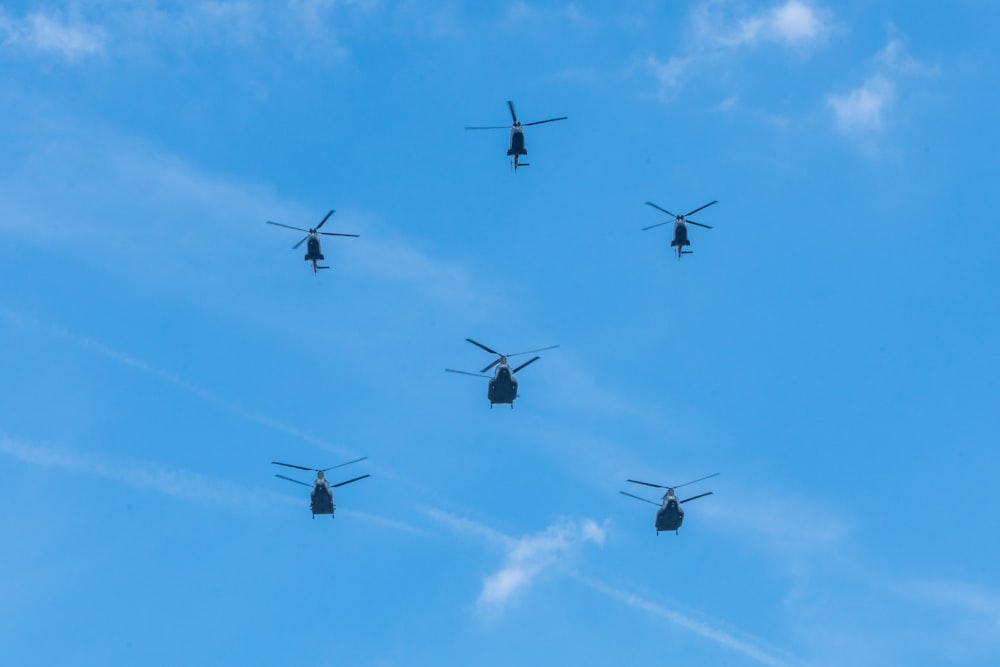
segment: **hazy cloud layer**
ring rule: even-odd
[[[5,48],[23,52],[53,55],[67,61],[76,61],[88,56],[96,56],[104,53],[107,40],[107,32],[103,28],[78,18],[69,18],[57,11],[36,11],[20,17],[11,16],[7,11],[0,9],[0,42]]]

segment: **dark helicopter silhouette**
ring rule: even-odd
[[[280,474],[275,474],[276,477],[298,484],[312,487],[310,502],[312,516],[329,514],[333,518],[335,507],[331,488],[335,488],[370,477],[370,473],[332,485],[327,482],[324,473],[330,470],[365,460],[369,457],[363,457],[345,463],[323,469],[316,469],[274,461],[272,464],[308,471],[317,472],[317,477],[312,485]]]
[[[689,501],[713,494],[711,491],[678,501],[675,495],[675,489],[695,483],[719,475],[715,473],[681,485],[676,485],[671,487],[629,479],[628,482],[658,488],[667,489],[660,503],[643,498],[624,491],[619,491],[623,495],[659,506],[654,524],[658,536],[661,531],[674,531],[678,534],[684,518],[684,512],[680,505]]]
[[[304,260],[312,262],[315,274],[319,269],[329,269],[329,266],[321,266],[317,263],[325,259],[321,251],[319,235],[347,237],[359,237],[359,234],[352,234],[325,232],[318,231],[327,221],[335,211],[331,210],[316,227],[308,230],[272,221],[266,221],[267,224],[283,227],[299,231],[306,232],[307,236],[302,239],[291,248],[296,249],[305,241],[307,241],[307,250]]]
[[[530,166],[529,163],[523,162],[519,163],[519,157],[528,155],[525,147],[523,127],[537,125],[566,119],[569,117],[561,117],[527,123],[522,123],[517,119],[512,102],[508,100],[507,102],[512,118],[513,123],[510,127],[510,143],[507,155],[513,157],[513,166],[515,173],[519,166]],[[475,130],[508,129],[507,126],[466,126],[465,130]]]
[[[502,354],[467,337],[466,341],[490,353],[499,357],[478,373],[473,373],[450,369],[444,369],[449,372],[480,377],[489,378],[488,397],[491,409],[496,404],[510,404],[513,409],[513,402],[518,396],[518,382],[513,375],[541,357],[535,356],[512,370],[508,364],[508,358],[557,348],[558,345],[512,354]],[[492,377],[484,374],[496,366],[496,371]]]
[[[651,202],[645,202],[647,205],[674,217],[674,236],[670,246],[676,247],[678,260],[684,254],[692,254],[692,251],[684,250],[685,247],[691,245],[687,235],[687,224],[691,224],[709,229],[713,227],[687,219],[687,217],[717,203],[717,199],[711,202],[683,215],[676,215]],[[642,228],[643,232],[669,223],[671,221],[666,221]]]

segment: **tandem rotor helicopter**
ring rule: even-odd
[[[307,241],[307,251],[303,259],[312,262],[314,273],[317,273],[319,269],[328,269],[331,267],[318,265],[318,262],[324,260],[325,258],[321,251],[319,235],[346,237],[359,237],[359,234],[352,234],[328,232],[322,232],[318,231],[327,221],[335,211],[331,209],[318,225],[314,228],[308,230],[272,221],[266,221],[267,224],[283,227],[307,233],[307,236],[303,238],[291,248],[296,249],[305,241]]]
[[[512,117],[513,124],[510,127],[510,142],[507,155],[513,157],[513,167],[515,174],[519,166],[531,166],[526,162],[519,162],[519,157],[528,155],[525,145],[523,127],[532,126],[566,119],[569,117],[561,117],[526,123],[521,123],[516,116],[512,101],[506,101]],[[470,130],[508,129],[508,126],[467,126],[463,129]]]
[[[708,479],[720,474],[716,473],[673,487],[627,479],[628,482],[667,490],[660,503],[620,490],[621,494],[638,500],[659,506],[654,523],[657,535],[662,531],[674,531],[677,535],[684,518],[684,512],[680,505],[689,501],[714,494],[711,491],[678,501],[675,494],[675,489]]]
[[[366,460],[368,456],[323,469],[316,469],[274,461],[272,464],[318,473],[313,485],[279,474],[275,474],[276,477],[298,484],[312,487],[310,502],[312,516],[329,514],[333,519],[335,508],[333,497],[332,488],[337,488],[371,476],[367,474],[332,485],[325,479],[325,472],[330,470]]]
[[[502,354],[467,337],[466,341],[492,354],[497,355],[497,359],[484,368],[478,373],[449,369],[444,369],[448,372],[486,378],[490,379],[488,387],[488,397],[491,409],[494,404],[509,404],[513,409],[513,402],[518,396],[518,382],[514,374],[541,358],[537,355],[515,368],[511,369],[508,363],[508,358],[557,348],[557,345],[511,354]],[[492,377],[484,374],[496,366],[496,371]]]
[[[645,202],[647,205],[674,217],[674,236],[670,246],[676,247],[678,260],[685,254],[692,254],[692,251],[684,250],[684,248],[691,245],[687,235],[687,224],[691,224],[709,229],[713,227],[687,219],[687,217],[717,203],[717,199],[711,202],[685,214],[681,215],[676,215],[657,205],[651,202]],[[671,221],[666,221],[642,228],[643,232],[669,223]]]

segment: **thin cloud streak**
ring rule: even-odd
[[[156,367],[140,359],[118,351],[95,339],[73,333],[59,326],[44,322],[34,317],[15,312],[4,308],[0,313],[11,325],[33,328],[70,343],[80,348],[94,352],[123,365],[151,376],[165,383],[175,387],[247,421],[261,425],[304,442],[341,455],[350,456],[357,453],[346,448],[332,443],[312,434],[252,410],[236,402],[224,398],[202,387],[187,381],[175,374]]]
[[[71,450],[31,444],[5,437],[0,437],[0,453],[27,464],[64,470],[110,480],[144,490],[149,490],[178,499],[210,507],[257,513],[263,512],[277,504],[301,504],[302,500],[280,494],[241,486],[230,482],[191,471],[171,469],[149,461],[115,461],[92,454],[84,455]]]
[[[102,27],[79,21],[68,21],[57,13],[34,12],[19,19],[9,17],[5,11],[0,8],[0,34],[3,46],[22,51],[54,54],[69,62],[76,61],[87,56],[98,56],[104,53],[107,40],[107,33]]]
[[[666,620],[675,625],[738,652],[755,661],[771,667],[789,667],[800,663],[789,658],[781,657],[760,647],[757,643],[739,638],[706,622],[695,619],[689,616],[662,606],[654,602],[636,595],[618,590],[596,579],[578,575],[574,578],[581,584],[618,602],[656,617]]]

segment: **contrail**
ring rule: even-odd
[[[158,379],[223,409],[245,420],[256,423],[318,447],[346,456],[356,454],[342,446],[336,445],[310,433],[252,410],[236,402],[224,398],[202,387],[187,381],[175,374],[156,367],[140,359],[118,351],[95,339],[73,333],[62,327],[7,309],[2,309],[3,316],[12,326],[29,327],[41,330],[54,337],[67,341],[78,347],[96,352],[110,359]]]
[[[575,579],[582,584],[618,602],[664,620],[740,653],[762,664],[772,667],[790,667],[796,663],[768,652],[751,642],[741,639],[726,631],[682,613],[670,609],[637,595],[621,591],[601,581],[581,575],[574,575]]]

